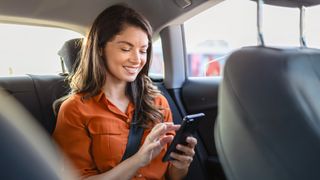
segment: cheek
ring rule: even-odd
[[[141,61],[141,66],[144,67],[147,61],[146,57],[145,59],[144,57]]]

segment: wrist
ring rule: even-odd
[[[137,153],[133,155],[133,157],[132,155],[130,159],[132,159],[132,162],[136,165],[137,165],[138,168],[141,168],[145,166],[146,165],[141,157],[142,156]]]
[[[168,171],[167,175],[169,176],[169,179],[174,180],[178,180],[182,179],[187,175],[189,167],[188,169],[188,167],[186,168],[179,168],[175,167],[172,163],[169,163]]]

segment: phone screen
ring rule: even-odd
[[[176,149],[176,146],[179,144],[186,145],[186,138],[189,136],[193,136],[195,133],[198,127],[199,123],[205,116],[205,114],[203,113],[197,113],[199,114],[194,114],[185,116],[183,119],[180,129],[177,131],[175,136],[167,151],[162,160],[164,162],[168,161],[173,159],[170,157],[170,153],[173,152],[181,153],[180,151]]]

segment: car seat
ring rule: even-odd
[[[245,47],[231,54],[225,65],[224,76],[219,91],[218,117],[215,128],[215,141],[219,158],[228,179],[233,180],[283,180],[320,179],[320,94],[320,51],[316,49],[306,48],[302,37],[301,40],[301,47],[288,49],[265,47],[261,36],[261,46]],[[264,1],[269,4],[301,8],[308,6],[319,4],[319,1],[288,0]]]
[[[68,166],[60,167],[59,154],[48,135],[31,117],[20,104],[16,102],[10,95],[0,90],[0,140],[1,144],[0,153],[0,169],[1,167],[0,179],[6,179],[15,180],[26,179],[39,180],[76,179],[72,172],[71,168]]]

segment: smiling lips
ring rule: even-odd
[[[124,65],[124,69],[130,74],[135,74],[139,71],[139,67],[125,66]]]

